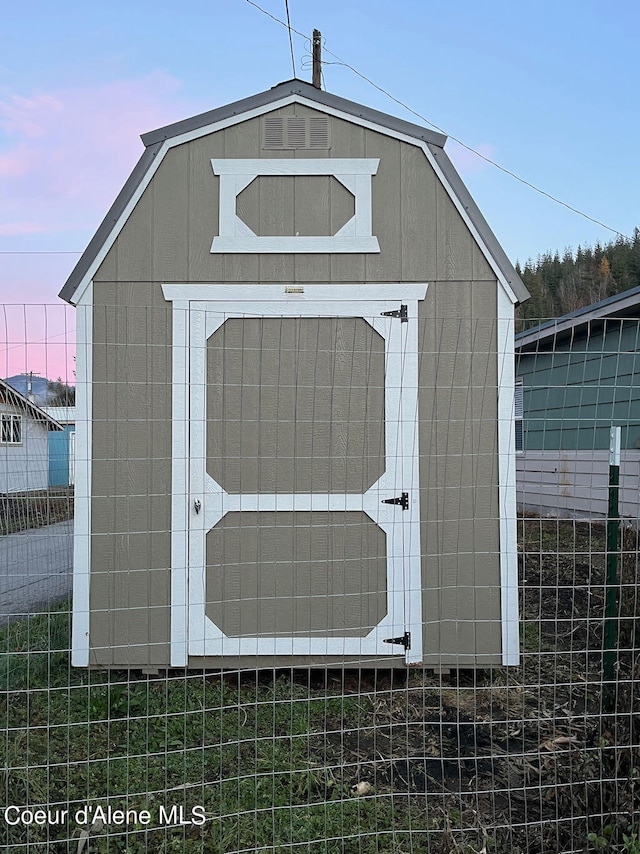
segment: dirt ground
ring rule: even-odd
[[[522,667],[512,669],[454,673],[450,676],[411,674],[405,692],[390,685],[387,693],[376,675],[347,678],[344,691],[370,695],[374,704],[374,720],[370,730],[339,731],[339,726],[328,726],[336,755],[353,769],[353,778],[370,782],[377,792],[424,799],[426,821],[441,832],[438,851],[518,852],[637,851],[626,847],[622,837],[640,840],[640,687],[638,533],[624,530],[618,568],[618,605],[612,681],[603,679],[603,635],[606,589],[606,533],[605,524],[527,517],[519,519]]]

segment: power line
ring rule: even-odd
[[[291,26],[289,6],[289,0],[285,0],[285,5],[287,20],[287,24],[290,46],[292,64],[293,78],[295,78],[296,74],[295,62],[293,44]]]
[[[606,224],[542,189],[511,171],[467,144],[455,136],[450,134],[403,102],[348,63],[343,60],[323,45],[324,51],[334,57],[338,61],[334,63],[323,62],[323,65],[332,65],[336,64],[344,66],[381,93],[418,118],[478,157],[529,188],[576,214],[605,229],[627,240],[632,240],[629,236]],[[278,23],[286,27],[288,25],[264,9],[252,0],[247,0],[248,3]],[[311,42],[307,35],[293,29],[293,32]],[[289,27],[290,37],[292,28]]]
[[[497,169],[538,193],[574,213],[626,240],[632,240],[629,236],[595,218],[533,184],[465,143],[454,135],[448,133],[443,129],[399,99],[331,51],[327,49],[323,39],[323,50],[338,61],[332,62],[322,61],[322,65],[341,65],[351,71],[378,91],[419,119]],[[310,37],[291,26],[288,0],[285,0],[287,21],[283,21],[252,0],[245,0],[250,4],[277,23],[287,28],[289,35],[293,74],[295,78],[295,61],[293,48],[292,33],[304,38],[311,45],[313,41]],[[0,250],[0,255],[81,255],[82,251],[61,251],[57,250],[29,251]]]
[[[308,36],[292,27],[288,24],[275,16],[259,5],[252,0],[247,0],[248,3],[253,6],[276,22],[288,28],[289,30],[306,39],[308,39]]]

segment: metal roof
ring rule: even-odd
[[[44,411],[62,425],[73,425],[76,421],[76,410],[75,406],[42,406]]]
[[[627,290],[590,305],[564,315],[558,318],[547,321],[531,329],[518,333],[515,337],[516,350],[522,350],[537,344],[547,339],[568,334],[574,330],[591,322],[609,317],[626,316],[640,317],[640,286]]]
[[[442,147],[448,137],[423,127],[318,89],[305,81],[294,79],[277,85],[266,91],[147,133],[141,136],[143,143],[148,146],[185,133],[189,133],[234,116],[268,105],[285,97],[297,94],[323,105],[422,140]]]
[[[11,405],[18,407],[29,413],[33,418],[48,423],[49,429],[58,430],[64,430],[63,426],[43,409],[16,390],[4,380],[0,379],[0,388],[5,394]]]
[[[316,103],[320,109],[324,106],[351,116],[356,120],[366,121],[381,128],[413,137],[427,145],[439,164],[445,177],[501,273],[520,302],[528,299],[530,295],[476,205],[444,150],[447,137],[423,127],[321,90],[302,80],[294,79],[277,85],[266,91],[142,135],[145,151],[60,292],[60,297],[71,302],[74,294],[87,275],[156,157],[167,141],[185,134],[191,134],[220,122],[252,111],[277,105],[283,99],[297,96]]]

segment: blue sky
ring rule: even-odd
[[[142,151],[140,133],[255,93],[293,76],[287,31],[244,0],[94,2],[31,0],[5,6],[0,24],[0,291],[5,302],[52,303],[80,254],[29,254],[82,252]],[[626,235],[640,222],[640,183],[637,152],[640,123],[637,90],[640,5],[630,0],[563,0],[516,3],[502,0],[434,2],[359,0],[288,0],[293,28],[310,35],[315,26],[323,32],[326,62],[337,62],[331,51],[440,128],[529,181]],[[611,239],[611,232],[549,201],[450,141],[446,148],[512,261],[523,261],[546,251]],[[326,90],[412,121],[420,121],[344,66],[330,63],[323,70]],[[295,75],[310,80],[310,42],[294,34]],[[284,20],[285,0],[262,0],[260,5]]]

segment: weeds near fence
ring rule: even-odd
[[[428,673],[306,671],[211,673],[171,673],[155,678],[123,672],[73,670],[69,664],[69,605],[13,622],[0,631],[0,730],[0,787],[9,803],[75,810],[111,807],[153,816],[149,826],[67,822],[49,827],[0,825],[0,847],[9,850],[74,850],[83,828],[90,830],[88,852],[312,851],[323,852],[505,852],[616,851],[638,854],[640,797],[640,671],[636,631],[638,620],[638,534],[625,533],[622,554],[617,682],[606,686],[601,678],[606,536],[602,525],[526,517],[521,519],[520,570],[523,654],[521,668],[454,673],[448,678]],[[159,825],[161,817],[197,816],[202,807],[205,823]],[[606,713],[603,701],[607,690],[615,693],[614,711]]]
[[[0,536],[21,531],[45,526],[72,519],[74,511],[74,492],[73,487],[63,488],[57,487],[46,490],[0,495]]]

